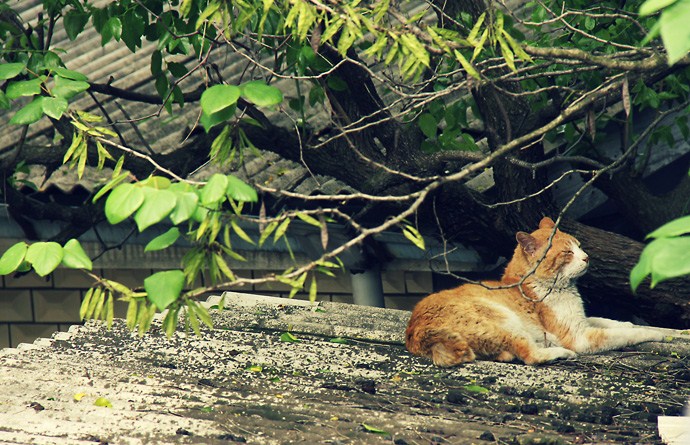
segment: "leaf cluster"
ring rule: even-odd
[[[75,239],[71,239],[62,246],[55,242],[35,242],[30,245],[22,241],[11,246],[0,258],[0,275],[7,275],[17,272],[21,273],[30,271],[32,269],[40,276],[45,276],[51,273],[60,266],[75,269],[92,270],[92,261],[85,252],[80,243]]]
[[[67,110],[71,99],[89,88],[86,75],[65,68],[60,58],[55,53],[49,52],[39,61],[16,62],[0,64],[0,80],[6,80],[4,90],[0,90],[0,108],[11,109],[13,101],[20,101],[25,104],[12,116],[9,123],[19,125],[27,125],[37,122],[45,115],[58,121]],[[27,98],[30,102],[24,103]]]
[[[651,284],[652,288],[661,282],[669,279],[690,274],[690,225],[690,216],[685,216],[671,221],[650,233],[647,237],[653,239],[642,252],[639,261],[630,273],[630,281],[632,287],[635,291],[647,276],[651,276]]]

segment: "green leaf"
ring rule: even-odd
[[[5,91],[0,90],[0,108],[7,110],[11,109],[11,105],[9,100],[6,96],[4,92]]]
[[[129,300],[128,307],[126,315],[126,325],[129,330],[134,330],[137,323],[137,316],[139,308],[139,299],[133,298]]]
[[[344,338],[340,337],[330,338],[329,342],[333,343],[342,344],[348,344],[348,340]]]
[[[258,202],[258,195],[255,189],[240,179],[234,176],[228,175],[227,178],[228,183],[226,192],[228,197],[239,202]]]
[[[106,321],[107,330],[112,328],[114,316],[114,299],[112,293],[108,293],[108,297],[107,297],[105,310],[102,318]]]
[[[129,176],[129,172],[125,172],[118,175],[114,177],[100,189],[98,191],[91,201],[94,203],[103,196],[118,185],[125,179]],[[122,156],[121,160],[125,158]]]
[[[244,98],[260,107],[266,107],[280,104],[283,100],[283,95],[280,89],[273,86],[268,85],[261,81],[258,80],[245,83],[241,87],[241,93]]]
[[[56,68],[62,65],[62,61],[56,53],[52,51],[48,51],[44,53],[41,67],[47,69],[51,70]]]
[[[503,37],[503,36],[498,34],[497,39],[499,43],[503,57],[506,62],[507,66],[514,72],[516,71],[516,67],[514,61],[514,55],[510,47]]]
[[[317,281],[315,277],[312,277],[309,290],[309,301],[313,303],[314,302],[316,301],[317,297]]]
[[[274,233],[273,241],[276,242],[283,236],[284,236],[288,229],[291,222],[291,219],[287,218],[279,224]]]
[[[69,39],[73,41],[83,31],[85,26],[89,19],[90,15],[86,12],[79,11],[75,9],[71,9],[64,15],[63,20],[64,27],[66,32]]]
[[[187,307],[192,308],[196,315],[205,325],[211,329],[213,329],[212,321],[208,312],[206,308],[197,302],[187,299]]]
[[[173,62],[168,62],[167,65],[168,70],[174,77],[179,78],[180,78],[186,75],[189,71],[183,63]]]
[[[185,278],[184,273],[180,270],[170,270],[156,273],[150,276],[144,280],[144,287],[147,293],[147,299],[157,307],[161,311],[165,310],[167,307],[178,299],[183,288]]]
[[[121,37],[126,46],[134,53],[136,50],[142,46],[141,39],[146,30],[146,26],[148,23],[148,14],[142,14],[136,7],[128,10],[121,16],[122,26],[122,32]]]
[[[89,288],[86,292],[80,306],[80,319],[83,320],[86,318],[86,313],[88,312],[88,308],[90,305],[91,300],[95,290],[94,288]]]
[[[137,322],[138,326],[137,330],[139,335],[142,336],[145,332],[149,330],[156,312],[156,304],[144,304],[141,308],[137,315]]]
[[[478,72],[474,67],[458,50],[454,50],[454,54],[456,58],[460,63],[467,73],[469,75],[473,77],[478,80],[480,80],[480,76]]]
[[[103,397],[100,397],[95,400],[94,405],[95,406],[101,407],[112,408],[113,406],[111,402],[107,399]]]
[[[204,10],[200,13],[198,18],[196,22],[195,28],[197,29],[204,25],[205,21],[216,13],[220,7],[220,2],[213,1],[208,4]]]
[[[297,214],[296,212],[296,217],[306,223],[316,227],[321,227],[321,223],[315,218],[310,215],[306,214],[307,213],[298,212]]]
[[[228,279],[232,281],[236,280],[236,277],[227,263],[221,254],[215,254],[215,260],[218,268]]]
[[[28,247],[25,258],[27,262],[31,263],[34,269],[39,276],[45,276],[54,271],[60,264],[63,258],[63,247],[55,242],[37,242]]]
[[[43,82],[42,77],[29,80],[13,81],[8,84],[5,93],[8,99],[12,100],[21,97],[30,96],[34,96],[41,93],[41,86]]]
[[[630,273],[630,284],[633,292],[635,292],[644,279],[651,273],[651,261],[649,257],[645,255],[644,250],[637,264],[633,268]]]
[[[89,290],[86,295],[81,307],[80,311],[80,315],[83,314],[81,319],[93,318],[96,308],[103,299],[104,295],[103,288],[97,287]]]
[[[191,218],[198,206],[199,198],[195,192],[181,191],[175,189],[171,186],[170,190],[177,194],[177,198],[176,205],[170,215],[170,220],[176,225]]]
[[[144,192],[141,187],[135,185],[130,183],[126,183],[118,186],[110,193],[106,201],[105,208],[105,213],[109,223],[114,225],[124,220],[137,211],[144,201]]]
[[[114,39],[119,42],[122,31],[122,25],[121,20],[117,17],[110,17],[103,26],[100,30],[101,36],[101,44],[104,45],[114,38]]]
[[[25,67],[25,63],[5,63],[0,65],[0,80],[5,80],[13,78],[17,76],[22,72]]]
[[[300,340],[290,332],[283,332],[285,333],[281,334],[280,339],[281,342],[296,343],[300,342],[302,340]]]
[[[6,275],[15,272],[23,262],[28,248],[28,244],[22,241],[13,245],[4,253],[0,259],[0,275]]]
[[[651,260],[651,288],[655,287],[660,282],[665,280],[690,274],[690,237],[681,237],[672,239],[662,239],[658,241],[665,241],[662,247],[653,256]]]
[[[239,87],[232,85],[214,85],[203,92],[200,101],[203,112],[209,115],[222,111],[236,104],[240,96],[241,92]]]
[[[157,50],[152,53],[151,58],[150,68],[151,72],[154,76],[158,76],[162,74],[162,54],[160,50]]]
[[[659,20],[660,24],[660,32],[663,43],[667,51],[669,65],[673,64],[685,56],[690,50],[690,26],[687,25],[690,23],[690,0],[680,0],[663,11]]]
[[[271,234],[275,230],[279,223],[278,221],[273,221],[267,225],[261,233],[258,244],[261,247]]]
[[[43,115],[43,102],[46,98],[42,96],[38,96],[22,108],[10,119],[9,123],[17,125],[29,125],[40,120]]]
[[[94,123],[101,122],[103,121],[103,117],[99,115],[90,113],[82,110],[77,110],[77,114],[82,121],[90,123]]]
[[[215,113],[211,114],[204,112],[202,114],[200,121],[206,132],[208,133],[210,129],[219,124],[226,122],[232,118],[235,114],[236,109],[236,105],[233,105]]]
[[[478,385],[467,385],[463,388],[469,392],[478,393],[486,393],[490,390],[486,388]]]
[[[67,69],[63,67],[57,67],[52,70],[58,75],[63,78],[68,79],[79,81],[88,81],[88,77],[85,75],[79,72]]]
[[[641,253],[639,261],[632,270],[630,274],[630,280],[633,291],[635,291],[640,284],[648,275],[653,274],[656,267],[655,262],[655,258],[662,252],[668,249],[676,240],[676,238],[659,238],[649,243]],[[658,277],[662,277],[663,273],[660,274],[658,270],[655,275]],[[656,285],[656,281],[652,284]]]
[[[235,233],[236,234],[243,240],[250,244],[254,245],[256,243],[251,238],[239,225],[233,218],[230,222],[232,228]]]
[[[210,209],[207,208],[202,206],[197,206],[194,211],[191,218],[194,222],[201,223],[206,220],[206,219],[210,212]],[[201,234],[199,234],[200,238]]]
[[[177,227],[173,227],[164,233],[156,237],[147,244],[145,248],[145,252],[151,251],[155,251],[164,249],[172,245],[176,242],[180,235],[180,231]]]
[[[177,325],[178,318],[179,312],[179,308],[172,309],[171,307],[168,311],[162,323],[163,330],[166,334],[167,338],[170,339],[174,332]]]
[[[483,32],[477,44],[474,49],[473,54],[471,61],[474,61],[484,49],[484,46],[489,36],[489,27],[486,27]]]
[[[70,239],[64,246],[63,250],[64,256],[63,254],[62,264],[66,267],[74,269],[81,269],[92,270],[92,262],[79,242],[75,239]]]
[[[73,134],[72,140],[70,146],[65,153],[63,159],[63,164],[68,162],[71,158],[76,157],[83,151],[87,148],[86,144],[86,140],[84,138],[84,133],[75,131]],[[73,121],[71,122],[74,124],[77,122]]]
[[[479,33],[479,32],[484,21],[486,16],[486,12],[483,12],[478,18],[476,22],[468,35],[467,40],[471,42],[474,46],[475,42],[474,42]]]
[[[514,53],[522,60],[526,62],[533,62],[532,58],[527,54],[519,43],[504,29],[502,31],[502,35],[505,39]],[[589,19],[592,17],[586,17]]]
[[[131,296],[133,292],[130,288],[123,284],[112,280],[105,279],[101,279],[102,283],[112,290],[120,293],[124,296]]]
[[[385,435],[389,433],[385,431],[362,422],[361,426],[365,429],[364,430],[370,433]]]
[[[139,231],[141,232],[152,225],[161,221],[169,215],[175,207],[177,198],[176,194],[166,189],[161,190],[149,187],[144,187],[144,201],[138,209],[134,217],[136,223]]]
[[[416,228],[407,224],[403,226],[402,231],[403,235],[417,247],[422,250],[425,250],[425,243],[423,238],[419,232]]]
[[[212,206],[222,201],[225,197],[228,186],[228,176],[221,174],[213,174],[211,177],[200,191],[200,199],[203,206]]]
[[[424,113],[419,116],[418,120],[418,124],[424,135],[428,138],[433,138],[436,136],[438,123],[434,116],[429,113]]]
[[[160,176],[150,176],[144,180],[140,182],[140,185],[156,189],[167,189],[171,186],[171,182],[168,178]]]
[[[51,91],[52,95],[56,97],[60,97],[67,100],[84,91],[90,87],[89,83],[81,80],[73,80],[61,77],[54,77],[55,85]]]
[[[647,238],[653,238],[672,237],[682,235],[690,232],[690,216],[685,216],[680,218],[673,220],[663,225],[649,234],[648,233]]]
[[[107,289],[103,289],[96,300],[95,304],[92,303],[90,306],[94,306],[90,317],[97,320],[103,317],[103,309],[106,302],[106,298],[111,294]]]
[[[44,113],[54,119],[59,120],[68,106],[68,102],[64,98],[54,97],[43,97],[41,103],[43,113]]]
[[[409,50],[417,61],[421,63],[426,67],[430,67],[430,56],[424,45],[420,42],[414,34],[410,33],[400,34],[400,41],[403,45],[403,46]]]
[[[640,16],[646,16],[654,13],[664,8],[677,2],[679,0],[648,0],[641,5],[639,11]]]

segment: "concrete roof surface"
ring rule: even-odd
[[[297,443],[352,444],[464,444],[661,443],[655,426],[659,415],[679,415],[690,393],[690,342],[687,337],[598,355],[583,356],[541,367],[480,361],[453,369],[437,369],[428,360],[410,356],[401,343],[409,312],[332,303],[314,303],[228,293],[225,311],[210,310],[216,327],[199,338],[179,331],[169,341],[155,328],[142,338],[129,333],[121,320],[108,331],[102,324],[90,323],[19,348],[0,350],[0,443],[7,444],[215,444],[238,443],[277,444]],[[289,330],[298,341],[290,343],[284,334]],[[113,407],[95,406],[97,399]]]

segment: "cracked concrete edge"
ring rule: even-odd
[[[361,306],[351,304],[330,302],[312,302],[233,292],[227,292],[222,296],[208,300],[212,304],[218,304],[224,297],[224,310],[215,316],[220,328],[241,329],[249,328],[282,331],[327,337],[343,337],[359,340],[383,343],[404,344],[404,331],[410,316],[409,311]],[[238,310],[246,310],[245,317],[238,315]]]

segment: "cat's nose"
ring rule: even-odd
[[[589,263],[589,256],[585,256],[583,259],[583,260],[585,263]]]

